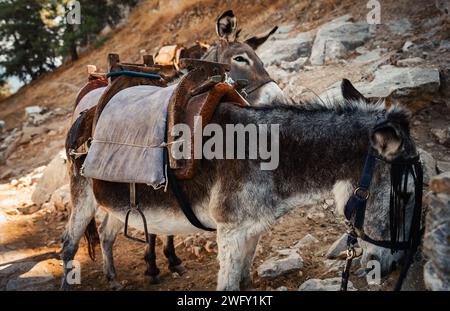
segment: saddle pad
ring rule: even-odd
[[[72,116],[72,124],[76,120],[81,113],[82,112],[91,108],[97,104],[106,87],[101,87],[93,90],[87,93],[80,101],[76,107]]]
[[[167,109],[170,98],[177,85],[164,88],[146,85],[141,85],[124,89],[113,96],[100,115],[95,130],[92,143],[83,166],[83,173],[86,177],[114,182],[135,183],[143,183],[151,186],[156,189],[164,185],[166,181],[164,162],[164,147],[166,127]]]

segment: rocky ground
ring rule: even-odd
[[[343,1],[345,5],[315,12],[316,7],[300,7],[299,3],[279,11],[287,13],[285,18],[273,13],[280,25],[278,32],[257,51],[272,76],[289,96],[296,101],[319,95],[325,102],[339,95],[338,84],[342,78],[348,78],[367,97],[385,97],[389,103],[398,102],[406,106],[413,112],[412,133],[418,144],[428,154],[427,161],[435,169],[427,172],[431,177],[439,172],[450,171],[450,44],[448,18],[429,1],[419,1],[408,8],[408,1],[382,4],[386,16],[380,25],[368,25],[361,13],[365,10],[352,8],[349,1]],[[57,256],[60,246],[59,240],[65,226],[70,208],[63,148],[65,131],[70,115],[70,106],[45,105],[39,101],[19,109],[24,117],[18,118],[19,112],[14,112],[8,120],[8,127],[1,120],[0,155],[0,290],[35,290],[58,289],[63,265]],[[325,198],[316,204],[300,208],[282,218],[260,241],[254,263],[254,288],[261,290],[309,290],[313,289],[336,290],[343,261],[332,259],[342,248],[341,237],[345,230],[342,220],[335,215],[333,199]],[[151,285],[144,276],[143,247],[120,236],[115,245],[115,262],[119,279],[127,290],[214,290],[218,267],[214,234],[202,234],[194,236],[175,237],[177,255],[184,261],[188,273],[180,275],[169,272],[159,240],[157,263],[161,269],[160,284]],[[91,263],[83,240],[76,258],[82,265],[82,283],[74,288],[85,290],[105,290],[109,288],[102,272],[101,257]],[[352,276],[352,288],[360,290],[384,290],[392,286],[395,273],[379,286],[369,286],[364,277]],[[306,12],[322,16],[304,23],[297,19]],[[54,101],[56,97],[48,93],[49,100]],[[179,19],[180,24],[189,20]]]

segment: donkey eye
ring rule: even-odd
[[[244,62],[248,64],[249,63],[248,60],[241,56],[237,56],[232,59],[235,60],[237,62]]]

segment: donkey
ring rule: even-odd
[[[242,42],[238,40],[237,21],[232,11],[227,11],[217,18],[216,25],[216,31],[220,42],[211,47],[203,59],[210,61],[226,63],[231,65],[230,75],[233,80],[248,80],[247,93],[247,101],[253,105],[268,105],[275,99],[280,102],[288,101],[283,92],[264,69],[264,65],[254,51],[262,44],[276,31],[277,27],[264,34],[253,36]],[[113,262],[113,255],[112,248],[117,235],[123,229],[123,222],[101,209],[97,209],[97,214],[101,220],[101,224],[99,228],[99,235],[105,274],[113,289],[122,289],[120,283],[116,281],[116,274]],[[150,276],[150,283],[158,283],[157,277],[160,272],[156,264],[156,254],[155,250],[156,236],[153,232],[150,236],[150,243],[146,246],[145,258],[147,265],[146,274]],[[185,270],[175,252],[173,236],[169,235],[165,241],[163,251],[169,262],[169,270],[182,274]],[[72,172],[71,177],[71,193],[74,206],[77,205],[76,190],[77,185],[85,181],[83,177],[75,173],[80,168],[69,160],[69,168]],[[93,250],[97,241],[92,226],[95,222],[91,221],[87,231],[89,250]],[[63,241],[67,238],[68,232],[66,231],[63,236]],[[93,201],[86,201],[90,204],[98,204]]]
[[[338,100],[330,105],[314,99],[293,105],[275,102],[259,107],[243,107],[230,103],[222,103],[216,110],[211,122],[224,129],[229,125],[279,124],[279,133],[268,129],[265,133],[279,144],[279,166],[273,170],[260,170],[262,159],[204,159],[200,161],[198,173],[193,179],[179,182],[197,217],[205,226],[217,229],[218,256],[220,265],[217,284],[217,290],[238,290],[251,284],[251,267],[259,237],[266,231],[282,216],[292,209],[312,203],[328,194],[334,194],[338,210],[342,210],[358,182],[367,152],[371,148],[384,160],[415,157],[417,152],[414,142],[409,133],[409,112],[400,106],[385,107],[384,101],[372,105],[362,96],[358,99]],[[75,254],[81,237],[95,212],[97,202],[103,207],[118,221],[124,221],[129,199],[128,185],[98,180],[72,179],[71,187],[74,204],[62,252],[65,267]],[[150,231],[156,234],[189,234],[201,231],[189,222],[179,208],[172,192],[153,191],[144,185],[137,185],[136,194]],[[373,238],[386,239],[390,233],[386,219],[388,212],[386,187],[389,183],[388,165],[379,161],[375,167],[366,216],[366,229]],[[387,270],[398,257],[386,252],[384,258],[380,258],[382,269]],[[143,229],[141,220],[137,216],[129,218],[129,225],[138,229]],[[384,116],[386,124],[382,129],[373,130],[379,116]],[[66,277],[69,270],[65,269],[62,287],[68,287]],[[247,150],[250,142],[246,136],[245,143]],[[265,134],[259,127],[258,135]],[[362,260],[368,260],[370,253]]]

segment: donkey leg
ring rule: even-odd
[[[147,265],[147,269],[145,273],[146,275],[150,276],[150,284],[158,284],[159,282],[157,276],[159,275],[160,271],[156,264],[156,253],[155,249],[156,245],[156,237],[158,237],[154,234],[149,234],[149,245],[148,243],[145,250],[144,261],[145,259]]]
[[[254,257],[257,245],[258,245],[260,235],[250,237],[246,243],[245,250],[246,253],[244,259],[240,284],[240,288],[244,290],[246,289],[250,289],[251,287],[252,282],[251,271]]]
[[[116,280],[116,274],[113,257],[113,245],[116,239],[118,233],[122,230],[123,226],[123,222],[122,222],[110,214],[102,211],[102,212],[96,214],[99,215],[100,213],[103,219],[99,228],[100,241],[103,258],[103,267],[104,273],[113,290],[120,290],[124,287]]]
[[[180,275],[184,274],[186,271],[185,267],[182,265],[182,261],[178,258],[175,251],[174,242],[174,236],[172,235],[167,235],[163,251],[165,256],[168,260],[169,264],[169,270],[172,272],[176,272]]]
[[[218,277],[217,290],[224,290],[231,291],[240,289],[240,285],[242,270],[244,265],[244,261],[246,253],[244,250],[246,246],[247,242],[246,230],[241,228],[228,228],[219,226],[217,232],[218,256],[220,267]]]
[[[96,202],[92,191],[87,180],[79,175],[71,176],[70,190],[73,206],[68,224],[62,238],[63,245],[61,253],[61,258],[63,259],[64,273],[63,279],[61,285],[61,289],[68,290],[70,287],[67,277],[71,269],[68,267],[75,256],[79,246],[79,242],[91,221],[95,221],[94,217],[96,206]]]

